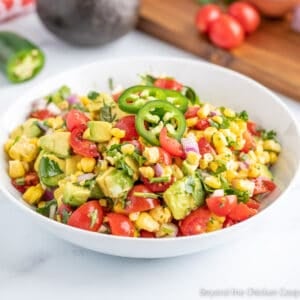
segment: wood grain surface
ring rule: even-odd
[[[232,69],[247,75],[267,86],[281,93],[300,101],[300,35],[292,31],[287,20],[263,20],[263,21],[258,31],[248,37],[242,46],[231,51],[222,50],[212,45],[206,37],[199,34],[195,28],[194,23],[195,14],[199,7],[194,0],[142,0],[142,3],[138,28],[143,31],[212,62]]]

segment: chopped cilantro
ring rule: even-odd
[[[273,139],[274,140],[276,139],[277,133],[273,130],[269,131],[263,130],[260,131],[262,139],[265,140]]]
[[[114,83],[112,78],[109,78],[108,81],[109,88],[111,91],[114,90]]]
[[[111,123],[116,119],[116,114],[112,114],[112,108],[111,106],[104,103],[104,104],[100,109],[100,120],[103,121]]]
[[[148,86],[153,86],[153,85],[156,80],[156,78],[148,74],[144,74],[146,75],[140,75],[140,77],[142,80],[143,84],[147,85]]]
[[[239,113],[238,112],[237,117],[240,119],[246,121],[248,121],[249,117],[248,118],[248,113],[245,111],[243,111]]]
[[[250,197],[249,192],[245,191],[241,191],[233,188],[228,188],[226,189],[225,190],[225,194],[228,195],[236,195],[238,199],[239,202],[247,203]]]
[[[96,100],[99,96],[100,94],[99,93],[95,91],[92,91],[88,93],[87,97],[91,100]]]

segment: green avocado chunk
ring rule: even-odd
[[[75,185],[68,181],[64,187],[63,200],[64,204],[68,204],[72,206],[79,206],[83,204],[87,201],[90,196],[90,190],[87,188]]]
[[[89,122],[88,123],[88,129],[84,132],[83,137],[84,138],[92,141],[101,143],[104,142],[108,142],[111,138],[111,134],[112,124],[108,122],[100,121],[91,121]]]
[[[109,197],[114,199],[124,197],[132,187],[134,182],[132,178],[127,175],[123,170],[118,170],[114,168],[111,167],[106,171],[104,173],[97,176],[96,181],[100,187],[102,191],[106,197]]]
[[[70,137],[70,132],[54,132],[54,133],[43,136],[40,138],[39,143],[40,147],[44,150],[48,152],[50,152],[58,156],[58,157],[65,158],[69,156],[70,154],[70,141],[69,143]]]
[[[172,184],[168,189],[164,192],[163,197],[173,216],[176,220],[180,220],[184,218],[193,210],[200,206],[204,203],[205,194],[203,188],[200,178],[194,175],[192,176],[188,176],[181,179]]]
[[[33,118],[29,118],[23,125],[23,134],[27,136],[29,138],[37,137],[41,135],[42,134],[42,130],[37,126],[38,119]]]
[[[272,172],[270,170],[266,165],[260,164],[259,163],[260,175],[261,176],[265,177],[271,180],[275,179],[273,177],[273,176]]]

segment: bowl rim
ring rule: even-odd
[[[119,236],[85,230],[61,223],[41,215],[25,204],[23,199],[14,197],[5,187],[1,180],[0,183],[0,191],[23,211],[30,214],[38,221],[48,226],[67,231],[67,232],[78,236],[83,235],[90,238],[106,239],[114,241],[124,241],[132,243],[172,243],[191,240],[198,240],[214,236],[230,234],[230,232],[244,229],[265,216],[267,210],[269,212],[278,204],[279,200],[285,197],[296,181],[300,173],[300,160],[299,160],[295,171],[290,181],[287,186],[277,198],[269,205],[257,214],[250,218],[232,226],[215,231],[196,235],[162,238],[148,238],[138,237],[138,238]],[[39,84],[40,86],[45,85],[58,77],[65,77],[74,72],[78,72],[96,65],[106,65],[120,63],[125,63],[132,64],[135,62],[140,62],[147,61],[147,63],[160,62],[165,62],[184,63],[188,65],[206,66],[224,74],[229,74],[235,77],[239,80],[245,81],[254,88],[262,90],[272,98],[274,102],[282,108],[289,116],[296,129],[297,137],[300,140],[300,125],[296,118],[287,105],[272,91],[260,83],[247,76],[233,70],[208,62],[192,58],[153,56],[140,56],[138,57],[124,57],[107,59],[104,61],[98,60],[91,63],[85,64],[72,68],[66,70],[53,75],[46,79],[42,80]],[[34,91],[35,86],[31,86],[23,95],[19,97],[5,110],[4,115],[8,113],[13,107],[22,101],[30,92]],[[2,170],[7,175],[7,170]],[[0,125],[4,123],[1,119]]]

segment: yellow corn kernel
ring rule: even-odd
[[[216,178],[218,177],[212,176],[208,176],[204,179],[204,183],[210,187],[216,189],[222,188],[221,187],[221,183],[220,179]]]
[[[11,178],[15,178],[22,177],[25,175],[25,170],[22,162],[18,160],[10,160],[9,163],[9,175]]]
[[[223,122],[223,118],[220,116],[214,116],[213,115],[212,120],[219,124],[222,124]]]
[[[258,157],[257,155],[257,159],[259,163],[264,164],[268,164],[270,161],[270,156],[269,152],[265,151],[263,151]]]
[[[258,158],[254,151],[252,150],[251,149],[248,153],[249,162],[252,164],[252,163],[256,163],[258,159]]]
[[[203,136],[204,138],[204,132],[200,130],[189,130],[189,132],[188,130],[189,134],[193,134],[195,137],[198,142]]]
[[[100,206],[105,207],[107,207],[107,203],[108,204],[106,199],[100,199],[99,202]]]
[[[46,203],[45,201],[40,201],[37,206],[38,208],[42,208],[45,207]]]
[[[239,127],[239,131],[240,133],[244,133],[247,129],[247,123],[245,121],[241,120],[237,120],[236,122],[238,127]]]
[[[227,146],[228,144],[227,140],[226,139],[226,138],[222,132],[216,132],[212,137],[213,145],[214,145],[216,149],[221,149]]]
[[[234,145],[234,149],[236,150],[240,150],[244,148],[246,142],[242,135],[240,133],[238,136],[237,134],[236,140]]]
[[[91,102],[86,96],[82,96],[81,98],[80,96],[80,100],[83,105],[86,106]]]
[[[224,174],[225,179],[226,179],[230,182],[234,179],[238,177],[238,173],[234,170],[226,170],[225,175]]]
[[[63,197],[64,189],[64,185],[63,185],[58,188],[54,190],[54,197],[57,202],[57,205],[58,207],[62,205],[63,203]]]
[[[5,144],[4,147],[4,148],[6,152],[7,153],[8,153],[10,148],[11,148],[15,141],[12,139],[8,139]]]
[[[242,179],[246,179],[248,177],[248,173],[249,173],[248,169],[242,169],[244,170],[240,170],[238,173],[238,178]]]
[[[246,179],[236,179],[232,181],[232,186],[237,189],[241,191],[245,191],[249,192],[250,196],[252,196],[254,190],[255,184],[254,182]]]
[[[29,171],[30,167],[29,163],[25,162],[22,162],[24,170],[25,170],[25,173]]]
[[[256,146],[255,153],[257,155],[261,155],[259,154],[263,153],[264,150],[263,145],[262,143],[258,143]]]
[[[138,218],[135,223],[138,229],[141,230],[146,230],[150,232],[155,232],[159,230],[159,223],[152,218],[150,214],[143,212],[139,214]]]
[[[206,231],[206,232],[210,232],[222,229],[224,221],[225,221],[225,217],[221,217],[214,214],[212,214],[207,224]]]
[[[135,149],[134,145],[130,144],[126,144],[121,147],[121,151],[123,154],[127,154],[130,155],[134,153]]]
[[[113,209],[114,212],[123,214],[125,211],[123,204],[119,201],[118,202],[114,204]]]
[[[8,153],[11,158],[15,160],[21,160],[26,162],[30,162],[34,160],[38,154],[37,139],[27,139],[26,137],[22,137],[16,142],[10,148]]]
[[[214,158],[212,154],[210,153],[206,153],[203,155],[203,159],[208,162],[214,161],[213,160]]]
[[[171,213],[169,209],[170,208],[160,206],[154,207],[156,208],[151,209],[149,213],[152,218],[156,221],[161,224],[165,223],[169,223],[171,221],[172,217]]]
[[[125,131],[118,128],[112,128],[111,131],[112,136],[116,137],[120,139],[125,137],[126,132]]]
[[[192,117],[194,118],[188,118],[186,121],[187,128],[188,127],[193,127],[197,124],[198,120],[198,118],[196,117]]]
[[[219,166],[219,164],[215,161],[209,163],[209,168],[214,172],[216,172]]]
[[[98,163],[98,170],[101,171],[106,171],[108,168],[108,162],[105,160],[99,160]]]
[[[182,178],[184,177],[183,173],[180,168],[176,165],[173,165],[173,174],[174,176],[177,180]]]
[[[135,213],[130,213],[129,215],[129,219],[133,222],[134,222],[138,219],[140,212],[133,212]]]
[[[81,166],[81,170],[86,173],[90,173],[93,172],[94,169],[96,164],[96,160],[93,158],[87,157],[83,157],[80,162]]]
[[[205,104],[201,107],[200,108],[197,113],[198,117],[202,119],[207,117],[210,112],[210,106],[209,104]]]
[[[186,159],[189,164],[194,165],[198,165],[201,157],[201,155],[197,153],[191,151],[187,153],[187,157]]]
[[[155,174],[153,168],[151,167],[140,167],[139,170],[140,174],[144,177],[148,179],[149,179],[153,178]]]
[[[143,155],[146,159],[147,164],[153,164],[157,163],[160,157],[159,148],[157,147],[146,147],[143,152]]]
[[[235,115],[236,115],[234,111],[228,108],[225,108],[223,111],[224,116],[231,118],[235,117]]]
[[[77,170],[82,171],[81,162],[78,162],[76,166]]]
[[[204,136],[210,143],[211,141],[211,139],[214,134],[218,131],[215,127],[207,127],[204,131]]]
[[[39,185],[29,187],[25,192],[23,195],[23,198],[28,204],[33,205],[37,203],[40,200],[44,193],[44,191],[41,185],[42,184],[37,184]]]
[[[273,140],[265,140],[263,144],[263,146],[264,150],[271,151],[278,153],[281,151],[281,147],[279,143],[278,143]]]
[[[55,118],[51,118],[47,119],[47,125],[52,128],[55,129],[61,128],[63,126],[64,122],[63,118],[59,116]]]
[[[261,172],[260,167],[260,165],[256,164],[254,164],[250,166],[249,169],[248,173],[248,177],[252,178],[256,178],[260,176]]]
[[[231,121],[229,127],[230,131],[237,135],[241,134],[240,129],[237,123],[233,121]]]
[[[278,155],[274,152],[269,152],[270,159],[270,163],[272,164],[276,163],[278,159]]]
[[[68,101],[65,100],[60,102],[56,105],[62,110],[67,110],[69,106],[69,105]]]
[[[206,169],[208,167],[209,163],[209,162],[204,159],[200,159],[199,166],[201,169]]]

